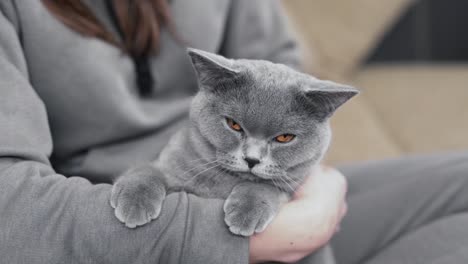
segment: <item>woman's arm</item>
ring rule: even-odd
[[[0,254],[2,263],[217,263],[245,263],[248,259],[248,239],[231,235],[223,222],[222,201],[202,199],[181,193],[169,195],[165,201],[162,213],[158,220],[144,227],[133,230],[126,228],[115,217],[109,203],[111,185],[103,184],[94,185],[82,177],[67,177],[55,173],[48,159],[52,149],[52,141],[49,129],[45,107],[28,81],[27,65],[22,50],[17,30],[5,9],[0,4]]]
[[[220,50],[220,54],[230,58],[262,59],[284,64],[296,68],[301,68],[301,52],[297,41],[291,28],[288,24],[287,18],[279,0],[231,0],[231,4],[229,16],[226,25],[224,40]]]

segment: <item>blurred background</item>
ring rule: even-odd
[[[390,1],[364,0],[345,1],[341,0],[285,0],[284,4],[307,54],[307,70],[318,77],[351,84],[363,92],[337,112],[332,121],[334,136],[333,143],[327,158],[329,163],[336,164],[365,160],[389,158],[407,154],[439,152],[468,149],[468,37],[466,30],[468,26],[468,0],[394,0]]]

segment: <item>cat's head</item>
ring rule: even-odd
[[[329,144],[331,135],[328,120],[338,107],[359,92],[351,87],[317,79],[309,75],[298,72],[286,66],[258,60],[231,60],[215,54],[189,48],[188,52],[198,76],[200,91],[194,98],[191,110],[191,118],[192,124],[212,149],[212,159],[216,159],[223,168],[243,177],[273,181],[287,189],[289,184],[293,186],[302,181],[307,170],[322,158]]]

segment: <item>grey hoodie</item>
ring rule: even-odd
[[[130,166],[153,160],[170,137],[185,122],[190,99],[197,89],[195,76],[185,52],[185,45],[235,58],[264,59],[296,66],[300,65],[297,45],[286,23],[282,9],[277,0],[172,0],[171,7],[177,31],[185,43],[176,42],[166,30],[162,32],[160,53],[151,60],[151,69],[156,81],[151,97],[141,98],[137,95],[134,67],[131,59],[113,46],[96,39],[84,37],[69,29],[51,15],[38,0],[0,0],[0,263],[246,263],[248,259],[248,239],[231,235],[224,224],[221,200],[205,199],[183,193],[174,193],[167,198],[160,219],[135,231],[128,229],[115,219],[108,201],[113,178]],[[118,36],[104,5],[104,0],[85,1],[108,28]]]

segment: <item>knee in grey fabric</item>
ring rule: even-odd
[[[332,243],[338,264],[361,264],[368,260],[378,256],[394,243],[419,229],[450,216],[468,211],[468,152],[436,155],[405,157],[400,159],[374,162],[343,167],[340,169],[348,177],[350,190],[348,198],[349,208],[348,214],[343,220],[340,232],[333,238]],[[390,257],[386,257],[386,262],[375,262],[379,263],[417,263],[415,262],[399,262],[397,258],[393,261]],[[468,241],[463,245],[468,249]]]
[[[364,264],[459,264],[468,263],[468,213],[460,214],[449,216],[422,227],[404,236],[393,243],[373,258]]]

